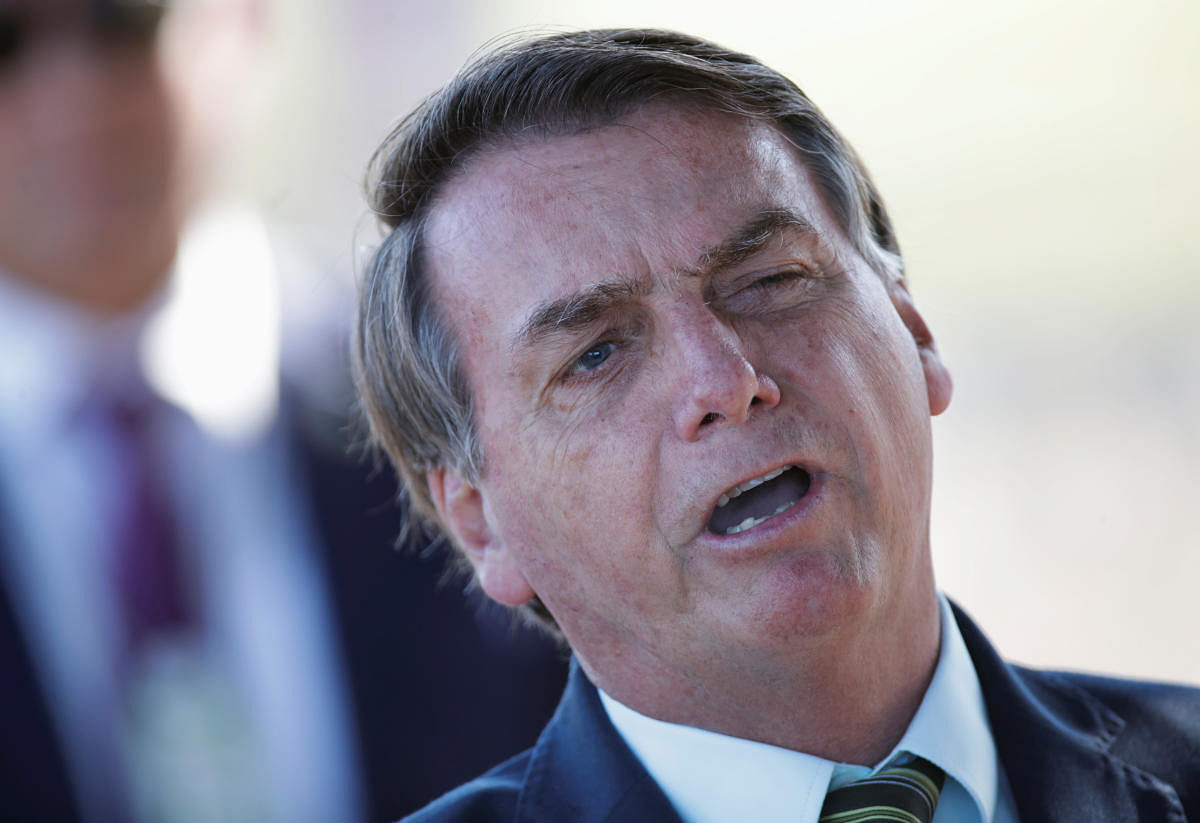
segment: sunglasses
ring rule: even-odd
[[[165,10],[166,0],[89,0],[85,2],[57,3],[38,0],[23,4],[0,0],[0,71],[13,66],[36,44],[65,35],[78,35],[104,47],[127,48],[146,48],[153,42]]]

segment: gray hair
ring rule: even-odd
[[[438,523],[425,474],[437,466],[456,470],[472,483],[480,477],[483,459],[472,413],[472,398],[457,343],[434,297],[423,249],[426,222],[439,194],[473,156],[518,140],[543,139],[607,125],[635,108],[655,100],[697,106],[772,124],[797,148],[831,210],[854,247],[883,279],[900,280],[903,272],[897,241],[881,198],[851,147],[796,85],[753,58],[688,35],[658,30],[598,30],[554,35],[509,45],[478,58],[400,122],[372,157],[368,178],[368,203],[389,232],[364,272],[354,346],[357,384],[373,437],[400,473],[413,514],[430,527]]]

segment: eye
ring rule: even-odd
[[[571,369],[572,373],[586,372],[594,370],[603,364],[610,357],[617,347],[615,343],[606,341],[592,345],[577,358]]]
[[[752,288],[769,288],[773,286],[784,285],[793,281],[803,279],[807,273],[795,270],[787,270],[773,273],[756,279],[751,285]]]
[[[808,301],[818,294],[817,290],[825,278],[821,272],[796,264],[787,267],[753,273],[734,282],[730,292],[720,300],[726,310],[738,314],[755,315],[792,309]]]

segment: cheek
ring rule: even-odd
[[[591,533],[600,543],[604,536],[630,520],[636,519],[633,502],[645,497],[636,491],[634,475],[629,469],[628,443],[617,437],[600,435],[592,428],[580,424],[552,427],[541,425],[524,426],[516,437],[493,436],[492,442],[505,444],[503,450],[489,453],[486,459],[488,482],[493,488],[504,489],[503,520],[528,543],[548,553],[557,552],[557,543],[577,543]]]
[[[914,410],[928,406],[918,395],[923,395],[923,374],[914,341],[889,302],[872,291],[853,301],[836,301],[823,316],[822,326],[814,335],[814,354],[825,362],[843,388],[846,412],[863,417],[864,424],[874,431],[882,433],[894,429],[897,424],[912,417]]]
[[[861,326],[858,338],[851,338],[846,354],[852,358],[856,349],[872,354],[852,360],[857,366],[847,374],[854,387],[852,398],[865,489],[878,491],[872,496],[885,544],[904,543],[907,537],[888,533],[912,521],[911,512],[928,505],[922,500],[930,485],[929,433],[930,423],[923,374],[914,344],[898,318],[882,315]]]
[[[606,597],[638,610],[638,593],[646,588],[643,576],[655,574],[651,567],[671,560],[661,551],[654,496],[659,486],[656,440],[642,425],[646,416],[634,407],[623,411],[561,426],[535,424],[524,427],[519,437],[492,441],[509,444],[506,450],[489,456],[487,472],[489,485],[507,490],[494,511],[507,545],[519,545],[530,584],[549,602],[578,603],[588,599],[588,592],[607,591]]]
[[[20,225],[52,220],[41,205],[47,198],[45,181],[40,180],[54,165],[55,157],[51,147],[56,144],[51,135],[42,135],[37,127],[38,121],[34,118],[16,90],[0,91],[0,220],[0,231],[11,236],[18,241],[22,240]]]
[[[840,455],[841,464],[863,489],[892,488],[896,483],[896,471],[912,471],[910,464],[920,456],[921,439],[928,423],[923,374],[913,341],[889,304],[860,300],[828,300],[819,312],[810,312],[790,323],[793,333],[776,337],[769,356],[772,368],[799,397],[793,400],[802,413],[801,428],[819,428],[828,436],[822,441]]]
[[[777,380],[781,378],[794,386],[815,413],[836,417],[859,417],[866,409],[862,406],[870,385],[877,380],[875,373],[880,366],[878,343],[865,338],[862,314],[844,301],[831,299],[823,302],[818,310],[809,310],[789,318],[785,323],[764,329],[761,337],[769,342],[769,374]]]

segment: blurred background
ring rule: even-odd
[[[351,238],[359,205],[354,191],[367,150],[351,149],[330,123],[341,116],[339,80],[355,47],[323,7],[266,0],[0,0],[0,819],[94,823],[176,823],[395,820],[532,744],[556,705],[566,674],[566,655],[547,637],[527,630],[446,572],[442,555],[415,540],[412,552],[395,550],[403,521],[392,473],[363,459],[349,384],[346,330],[352,313]]]
[[[505,0],[410,3],[387,0],[310,1],[277,8],[273,72],[256,109],[260,124],[238,166],[238,183],[276,217],[303,230],[324,270],[348,274],[378,235],[362,217],[361,180],[365,160],[396,118],[442,83],[475,50],[495,37],[542,28],[651,25],[687,30],[751,53],[795,79],[847,135],[873,172],[897,224],[912,287],[956,377],[956,396],[948,412],[936,422],[934,549],[941,586],[973,613],[1006,656],[1031,663],[1200,682],[1200,654],[1193,583],[1200,578],[1200,275],[1200,6],[1190,0],[1015,0],[1002,4],[949,0],[847,0],[840,3],[750,0],[733,5],[661,0]]]

